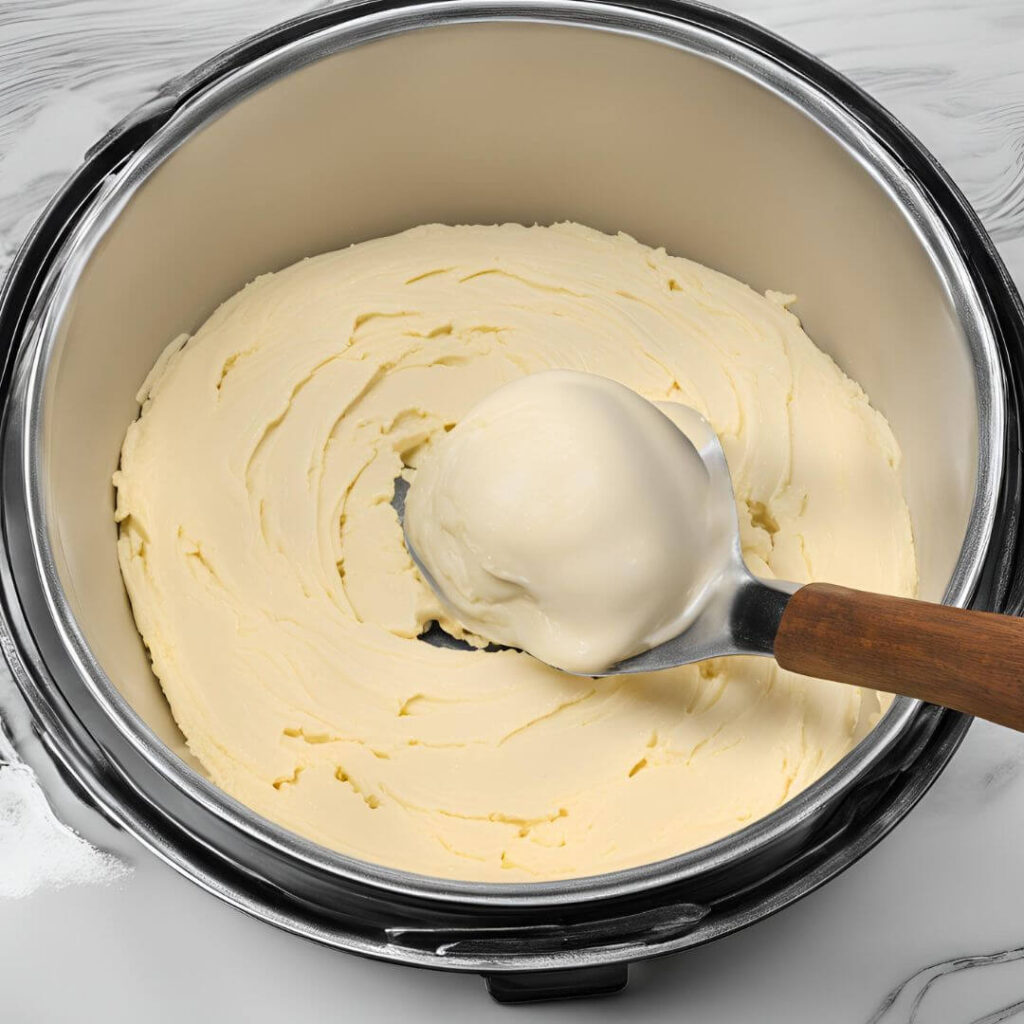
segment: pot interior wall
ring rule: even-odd
[[[551,222],[570,218],[697,259],[754,285],[798,294],[796,310],[813,338],[861,383],[891,423],[901,444],[925,598],[941,598],[962,544],[975,483],[977,406],[969,352],[945,285],[910,223],[870,174],[809,116],[731,68],[657,42],[572,26],[493,23],[424,29],[336,53],[260,88],[199,131],[152,173],[89,258],[66,316],[47,384],[44,428],[54,542],[63,584],[87,640],[111,679],[161,736],[183,749],[133,624],[117,567],[111,481],[126,425],[137,415],[135,392],[163,347],[180,332],[193,332],[217,305],[252,277],[310,255],[424,222]]]

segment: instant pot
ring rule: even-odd
[[[686,255],[755,286],[797,292],[796,310],[812,338],[864,387],[899,439],[925,598],[1018,614],[1022,606],[1020,385],[1024,359],[1024,318],[1013,285],[972,210],[932,158],[888,113],[831,69],[759,27],[693,3],[451,2],[352,3],[309,14],[248,40],[167,85],[97,143],[36,224],[11,268],[0,301],[3,418],[1,591],[3,649],[50,753],[101,811],[184,875],[252,916],[339,949],[405,964],[483,974],[494,997],[510,1001],[613,991],[625,985],[629,962],[704,943],[761,919],[813,890],[857,859],[901,820],[942,770],[969,726],[966,717],[901,697],[846,759],[770,816],[712,845],[641,868],[568,881],[504,885],[447,881],[389,869],[329,851],[262,819],[212,785],[189,755],[150,669],[118,573],[111,478],[140,383],[169,339],[197,328],[218,304],[255,276],[310,255],[422,223],[581,222]]]

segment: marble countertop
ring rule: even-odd
[[[703,948],[633,968],[627,993],[610,1000],[505,1009],[490,1003],[479,980],[400,968],[357,959],[290,937],[227,907],[175,873],[76,799],[35,742],[19,698],[5,672],[0,679],[0,708],[19,755],[34,767],[57,814],[91,843],[114,856],[89,870],[104,880],[58,887],[45,884],[20,897],[0,880],[0,1018],[16,1023],[103,1019],[110,1022],[233,1021],[408,1019],[452,1021],[618,1019],[736,1023],[755,1021],[954,1024],[1024,1019],[1024,736],[977,722],[945,774],[917,809],[885,842],[825,888],[768,921]],[[937,156],[976,206],[1020,287],[1024,287],[1024,9],[1022,0],[744,0],[724,5],[775,30],[838,67],[890,108]],[[0,271],[47,200],[102,132],[171,77],[244,35],[313,7],[309,0],[0,0]],[[0,845],[16,843],[14,797],[0,794]],[[0,733],[0,764],[16,756]]]

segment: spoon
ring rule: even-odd
[[[712,427],[699,413],[684,406],[673,406],[671,416],[697,449],[708,470],[715,522],[721,527],[713,541],[715,566],[697,600],[696,613],[685,630],[671,639],[589,676],[596,677],[653,672],[726,655],[773,655],[780,667],[797,673],[919,699],[1024,731],[1024,619],[865,592],[825,583],[801,584],[757,578],[747,569],[742,556],[731,478],[723,449]],[[406,535],[406,547],[422,575],[443,601],[445,596],[423,565]],[[394,504],[404,528],[405,481],[398,480]]]

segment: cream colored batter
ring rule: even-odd
[[[411,564],[391,502],[396,475],[412,475],[419,460],[475,403],[505,382],[551,366],[585,370],[619,381],[648,399],[689,404],[708,417],[722,440],[734,481],[745,557],[755,574],[911,595],[917,586],[911,527],[899,480],[899,451],[887,425],[860,390],[806,336],[778,293],[762,297],[735,280],[664,252],[574,225],[422,228],[308,260],[257,280],[223,305],[193,337],[172,343],[142,388],[143,414],[128,430],[116,479],[120,561],[138,625],[177,721],[214,782],[257,812],[331,848],[375,862],[433,875],[510,882],[593,874],[665,858],[723,837],[778,807],[840,759],[879,717],[876,694],[782,672],[768,659],[723,659],[658,674],[595,681],[561,674],[522,653],[440,649],[415,638],[443,610]]]
[[[687,434],[669,417],[695,414],[680,403],[652,403],[607,377],[561,368],[530,374],[502,386],[474,406],[418,466],[404,503],[406,545],[454,618],[480,639],[527,651],[549,665],[580,674],[594,674],[680,634],[693,620],[710,583],[729,559],[731,503],[721,512],[714,503],[709,471]]]

